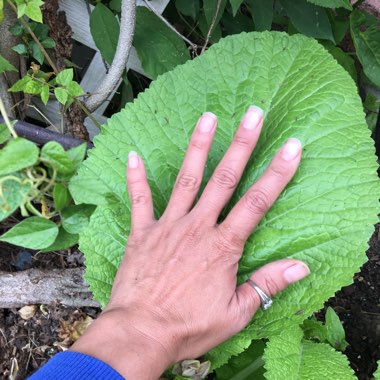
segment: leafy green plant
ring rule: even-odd
[[[10,33],[15,36],[21,38],[23,42],[13,47],[12,49],[23,57],[27,58],[31,57],[37,60],[38,63],[42,65],[46,61],[42,51],[38,44],[34,41],[25,26],[18,22],[16,24],[9,28]],[[34,22],[29,22],[29,26],[36,36],[40,42],[43,47],[47,49],[55,47],[55,42],[49,35],[49,29],[47,25]]]
[[[5,219],[19,209],[24,219],[6,232],[0,237],[1,241],[32,249],[47,251],[66,249],[76,244],[78,240],[78,233],[87,226],[91,214],[94,209],[93,205],[82,205],[76,206],[72,204],[72,198],[68,189],[68,183],[70,179],[76,172],[84,158],[86,150],[86,143],[65,151],[61,145],[52,141],[44,145],[41,150],[33,143],[17,136],[11,125],[0,124],[1,143],[8,141],[0,151],[0,221]]]
[[[276,297],[273,307],[264,313],[259,311],[253,321],[240,333],[207,354],[215,370],[250,346],[252,340],[266,338],[276,341],[284,331],[298,331],[298,326],[338,289],[352,281],[352,276],[365,260],[366,243],[377,219],[379,189],[373,145],[354,82],[348,74],[320,44],[307,37],[276,32],[262,32],[228,37],[199,57],[161,76],[132,104],[111,118],[94,141],[95,147],[70,184],[70,190],[77,204],[90,202],[97,206],[88,226],[81,234],[80,247],[86,256],[86,277],[96,298],[104,305],[108,301],[115,273],[120,262],[129,231],[129,203],[125,186],[125,165],[129,150],[137,150],[147,164],[147,172],[154,198],[156,216],[161,215],[166,205],[194,125],[201,112],[210,111],[218,115],[219,124],[204,179],[208,179],[228,146],[239,120],[250,104],[256,104],[263,108],[266,116],[262,136],[230,205],[234,204],[265,169],[275,152],[288,137],[296,136],[303,142],[304,150],[301,167],[290,184],[248,240],[239,266],[238,279],[240,283],[246,280],[250,273],[267,262],[286,257],[292,257],[306,261],[311,269],[311,275],[301,283],[293,285]],[[323,343],[308,342],[305,347],[310,356],[315,353],[329,355],[333,349]],[[293,349],[299,352],[302,336]],[[272,348],[266,348],[266,357],[271,357]],[[277,378],[268,371],[267,379]],[[290,334],[280,339],[293,338]]]
[[[50,91],[54,91],[54,95],[59,102],[68,108],[73,103],[76,97],[83,95],[83,90],[77,82],[73,80],[73,68],[62,70],[54,79],[49,80],[53,73],[46,73],[42,71],[38,65],[33,65],[26,75],[14,84],[9,90],[11,92],[17,92],[22,91],[25,93],[36,95],[40,95],[42,101],[46,105],[49,99]]]

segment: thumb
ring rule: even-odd
[[[272,297],[289,286],[289,285],[302,279],[308,275],[310,271],[307,265],[301,261],[290,259],[284,259],[267,264],[252,274],[250,278],[256,285],[270,297]],[[242,324],[241,328],[245,327],[259,308],[261,307],[261,301],[257,291],[254,288],[249,282],[245,282],[237,288],[233,302],[230,303],[234,310],[234,315],[238,312],[242,320]]]

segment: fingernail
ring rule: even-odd
[[[216,115],[210,112],[205,112],[201,117],[198,123],[198,127],[201,133],[210,133],[214,128],[216,124],[217,120],[217,119]]]
[[[288,283],[293,283],[300,280],[305,277],[310,273],[310,271],[307,265],[303,263],[298,263],[294,265],[285,270],[284,274],[283,275],[285,279]]]
[[[298,139],[294,138],[290,138],[283,147],[281,155],[284,160],[286,161],[290,161],[297,157],[300,153],[302,148],[302,144],[301,143]]]
[[[256,128],[259,124],[263,117],[264,113],[262,109],[256,106],[250,106],[243,119],[242,122],[243,127],[247,129],[252,130]]]
[[[128,156],[128,166],[133,169],[137,168],[139,163],[139,159],[138,155],[135,151],[131,151]]]

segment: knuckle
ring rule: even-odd
[[[149,202],[150,196],[149,198],[148,194],[141,192],[134,192],[136,193],[132,193],[130,198],[132,207],[138,207],[147,205]]]
[[[219,186],[223,188],[229,188],[227,189],[235,188],[238,182],[237,176],[234,170],[230,168],[221,168],[216,171],[212,177],[212,180]]]
[[[190,142],[190,147],[195,149],[196,150],[203,150],[205,147],[205,141],[199,138],[192,138]]]
[[[227,255],[236,254],[240,254],[244,246],[244,239],[241,238],[238,233],[234,232],[231,226],[221,224],[218,229],[219,232],[217,238],[216,246],[219,251],[223,254],[229,254]]]
[[[177,183],[177,187],[181,189],[192,190],[196,190],[198,187],[198,179],[194,176],[193,176],[186,174],[181,174],[178,179]]]
[[[287,168],[284,164],[280,163],[277,163],[270,165],[269,170],[270,174],[275,175],[273,176],[280,178],[278,179],[283,179],[286,175],[288,172]]]
[[[203,228],[204,228],[201,223],[193,222],[195,223],[191,223],[187,228],[185,232],[185,240],[188,241],[196,241],[201,237]]]
[[[249,147],[251,146],[250,142],[247,138],[242,136],[236,135],[234,138],[234,143],[239,146],[244,148]]]
[[[265,282],[265,286],[267,290],[270,297],[271,297],[280,292],[281,290],[281,289],[279,285],[273,277],[269,276],[267,278],[266,276],[264,280]]]
[[[254,214],[257,214],[262,215],[266,213],[270,207],[270,202],[267,195],[263,191],[259,190],[250,190],[252,191],[248,192],[245,198],[245,203],[248,210]]]

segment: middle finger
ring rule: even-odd
[[[243,173],[245,167],[258,140],[263,122],[263,111],[259,107],[251,106],[244,116],[229,148],[214,172],[195,208],[199,212],[216,221],[223,208],[231,197]]]

